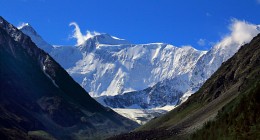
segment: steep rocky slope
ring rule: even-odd
[[[222,108],[218,113],[216,117],[213,121],[208,122],[204,124],[203,128],[198,130],[190,137],[192,140],[211,139],[221,140],[226,139],[244,139],[255,140],[260,139],[260,93],[260,82],[256,83],[258,84],[254,84],[243,94],[239,95],[236,100],[234,100]]]
[[[63,68],[50,56],[34,44],[31,39],[1,17],[0,18],[0,57],[1,63],[0,76],[1,80],[0,87],[1,90],[0,95],[0,135],[1,139],[74,139],[85,139],[102,138],[131,130],[139,125],[119,115],[112,110],[104,107],[97,102],[92,98],[88,94],[79,84],[75,82]]]

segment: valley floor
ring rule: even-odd
[[[160,108],[146,109],[135,109],[119,108],[113,108],[114,111],[132,120],[137,122],[138,123],[142,125],[146,123],[150,120],[152,119],[160,116],[175,108],[175,106],[165,106]]]

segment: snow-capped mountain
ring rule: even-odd
[[[148,87],[150,87],[165,79],[175,77],[175,76],[189,72],[193,67],[194,69],[196,63],[202,55],[206,53],[205,51],[199,51],[189,46],[186,46],[181,48],[171,45],[162,43],[140,44],[130,44],[128,41],[111,36],[108,34],[96,33],[89,37],[81,44],[77,46],[54,46],[49,53],[53,57],[60,63],[79,84],[87,90],[92,97],[97,97],[105,95],[110,96],[122,94],[126,92],[133,91],[142,90]],[[24,26],[25,28],[19,28],[25,33],[33,38],[38,35],[26,29],[28,26]],[[43,41],[35,40],[36,44]],[[39,44],[40,49],[42,48]]]
[[[29,24],[24,24],[18,28],[31,37],[34,42],[41,48],[48,52],[52,56],[64,67],[77,82],[88,91],[92,97],[119,95],[128,92],[134,91],[143,92],[142,90],[155,89],[155,87],[166,87],[163,85],[174,85],[174,87],[171,86],[165,91],[172,92],[169,88],[182,93],[193,92],[200,87],[206,79],[210,77],[219,66],[236,52],[242,44],[248,42],[255,35],[259,32],[259,26],[254,25],[243,22],[238,22],[231,27],[232,33],[214,46],[208,52],[204,51],[199,51],[189,46],[187,46],[180,48],[172,45],[161,43],[139,44],[130,44],[128,41],[102,33],[90,33],[86,36],[85,41],[77,46],[55,46],[53,47],[44,41]],[[156,90],[150,90],[153,91],[159,92]]]
[[[89,33],[75,46],[55,46],[50,50],[46,50],[55,60],[59,62],[76,81],[93,97],[105,106],[109,106],[113,108],[148,109],[159,108],[170,105],[174,106],[184,101],[193,93],[198,90],[203,83],[219,68],[221,64],[234,55],[242,44],[249,42],[259,31],[260,26],[238,21],[231,26],[231,33],[218,42],[208,51],[200,51],[188,46],[178,47],[168,44],[161,43],[139,44],[132,44],[125,40],[102,33]],[[30,30],[19,28],[26,34],[30,36],[36,44],[40,44],[41,39],[33,39],[40,36]],[[121,109],[119,114],[127,114],[128,110],[125,112]],[[45,46],[37,45],[44,50]],[[137,116],[134,120],[138,119]]]
[[[24,23],[18,27],[17,28],[22,31],[22,32],[30,37],[34,43],[46,52],[49,52],[47,53],[51,52],[51,51],[53,47],[43,39],[42,38],[33,28],[29,23]]]

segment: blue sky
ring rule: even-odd
[[[1,9],[0,15],[13,24],[17,26],[23,22],[27,22],[31,24],[44,39],[51,44],[64,45],[75,45],[77,40],[69,38],[72,34],[74,28],[69,26],[69,23],[76,22],[80,27],[83,34],[87,30],[108,33],[117,37],[126,39],[133,43],[143,43],[160,42],[169,43],[177,46],[190,45],[198,49],[204,50],[209,48],[212,42],[216,42],[229,32],[228,27],[232,19],[234,18],[256,24],[260,24],[260,0],[173,0],[0,0]]]

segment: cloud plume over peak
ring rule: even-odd
[[[237,44],[241,45],[245,43],[247,43],[255,36],[259,33],[260,33],[259,26],[260,28],[260,25],[257,25],[249,23],[245,21],[243,21],[236,19],[231,19],[231,23],[229,27],[230,32],[231,33],[227,35],[218,43],[217,44],[218,47],[222,47],[229,46],[233,44]]]
[[[72,22],[68,25],[70,26],[74,26],[75,28],[73,32],[73,36],[72,37],[76,39],[77,39],[77,44],[76,44],[77,46],[81,45],[88,39],[96,35],[100,35],[100,33],[93,31],[95,32],[91,32],[87,30],[85,35],[83,35],[77,23],[76,22]]]
[[[230,33],[225,36],[218,42],[213,47],[213,49],[218,49],[220,54],[227,52],[226,51],[235,53],[240,47],[242,45],[246,43],[250,42],[250,40],[258,34],[260,33],[260,29],[259,31],[260,25],[253,24],[248,22],[235,19],[231,19],[231,23],[229,26]],[[229,57],[231,56],[227,56],[225,57]]]
[[[236,19],[232,19],[231,21],[232,23],[230,27],[231,32],[231,36],[230,37],[236,42],[240,44],[246,42],[248,42],[255,36],[260,32],[258,28],[259,28],[259,25],[252,24],[245,21],[238,20]]]

